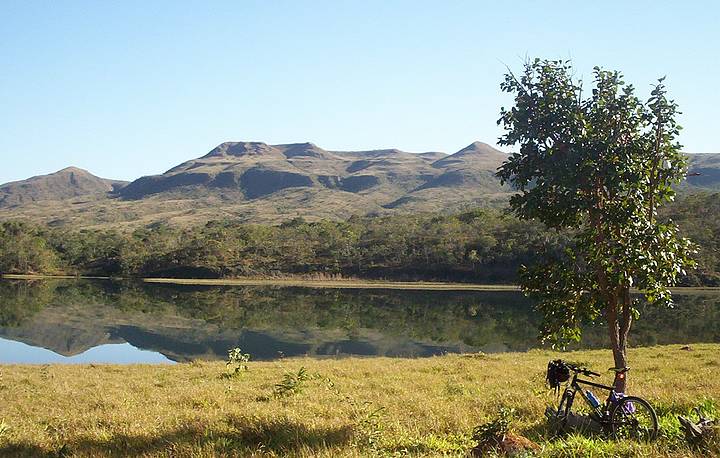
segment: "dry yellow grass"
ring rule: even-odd
[[[415,290],[462,291],[518,291],[519,287],[515,285],[487,285],[467,283],[433,282],[424,282],[420,281],[414,282],[380,281],[357,279],[327,279],[283,278],[239,278],[217,279],[185,279],[163,278],[148,278],[143,281],[150,283],[184,284],[197,285],[223,285],[246,286],[262,286],[266,285],[281,286],[296,286],[314,288],[365,289],[392,289]]]
[[[541,444],[541,456],[706,456],[712,451],[693,451],[685,445],[674,418],[702,403],[714,410],[720,400],[720,344],[701,344],[687,351],[675,346],[631,349],[631,392],[651,400],[660,414],[663,437],[652,446],[576,436],[553,440],[544,427],[543,409],[556,398],[544,388],[544,370],[548,360],[560,356],[601,370],[612,365],[609,351],[582,351],[562,355],[546,351],[491,355],[452,355],[422,359],[358,358],[336,359],[289,359],[277,362],[249,362],[249,370],[229,379],[221,375],[227,373],[224,363],[194,363],[165,366],[132,365],[32,366],[0,366],[0,455],[5,456],[369,456],[465,456],[472,445],[472,428],[492,418],[499,406],[516,407],[518,416],[515,429]],[[299,391],[277,399],[271,393],[286,374],[295,374],[304,366],[309,376]]]

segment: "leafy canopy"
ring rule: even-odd
[[[645,102],[635,96],[634,86],[624,83],[622,73],[594,68],[592,93],[584,95],[581,81],[575,79],[569,61],[536,60],[525,63],[523,74],[518,77],[509,71],[501,85],[502,90],[514,95],[514,106],[508,110],[503,107],[498,123],[506,128],[499,144],[518,148],[498,170],[498,176],[515,187],[518,193],[511,198],[511,208],[520,218],[540,220],[551,228],[570,231],[574,236],[568,247],[557,253],[547,253],[546,261],[532,268],[523,267],[520,280],[525,291],[540,298],[540,308],[546,319],[542,338],[557,341],[580,340],[580,322],[594,320],[603,312],[613,317],[626,305],[630,287],[638,288],[649,302],[668,306],[673,304],[668,288],[684,275],[693,250],[689,240],[679,237],[675,224],[657,222],[656,206],[674,198],[673,186],[686,176],[686,160],[676,139],[680,129],[675,120],[677,105],[666,97],[666,89],[661,78]]]

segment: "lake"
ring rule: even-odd
[[[249,286],[197,286],[97,280],[0,280],[0,363],[170,363],[183,361],[225,359],[229,348],[239,347],[255,360],[269,360],[289,356],[305,355],[323,357],[348,355],[421,357],[453,352],[489,352],[522,351],[540,347],[537,337],[541,318],[533,309],[533,303],[518,291],[444,291],[369,289],[318,289],[298,287]],[[702,290],[675,294],[676,307],[668,311],[643,306],[640,319],[634,323],[630,341],[633,346],[703,342],[720,342],[720,291]],[[587,326],[581,348],[607,347],[606,330],[601,326]]]

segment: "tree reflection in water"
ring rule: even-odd
[[[0,285],[0,337],[46,348],[63,355],[74,355],[103,344],[127,342],[138,348],[156,351],[176,361],[225,358],[228,348],[239,346],[256,360],[298,355],[348,355],[426,356],[448,352],[473,351],[522,351],[540,346],[537,337],[541,317],[533,311],[533,304],[518,291],[442,291],[355,289],[351,290],[256,286],[194,286],[82,280],[49,280],[35,281],[1,280]],[[720,342],[720,292],[703,291],[676,295],[676,309],[662,310],[644,307],[632,333],[631,344],[635,346],[675,343]],[[607,345],[605,328],[588,324],[584,334],[582,347],[599,347]]]

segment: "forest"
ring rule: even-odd
[[[244,277],[284,277],[295,276],[400,280],[426,280],[508,284],[516,283],[519,265],[530,264],[546,254],[560,249],[569,239],[568,234],[547,230],[539,223],[521,221],[502,209],[476,209],[454,214],[424,214],[375,217],[353,217],[345,221],[307,221],[297,218],[275,226],[238,223],[230,220],[212,221],[195,227],[183,228],[162,224],[156,224],[130,232],[119,230],[74,230],[50,227],[26,221],[5,221],[0,224],[0,272],[127,277],[219,278]],[[682,283],[686,286],[720,286],[720,193],[685,193],[663,209],[662,218],[673,220],[698,247],[697,266],[684,277]]]

